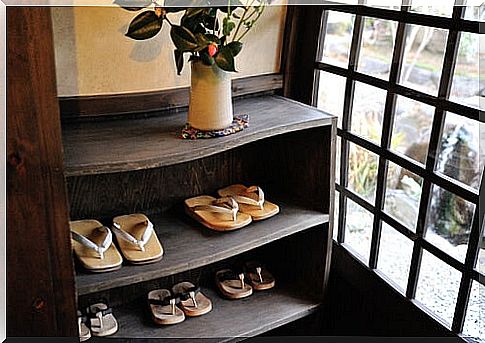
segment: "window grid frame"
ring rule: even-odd
[[[485,276],[475,269],[479,252],[479,243],[483,233],[484,210],[479,203],[479,196],[484,190],[484,172],[481,176],[479,191],[439,173],[435,169],[442,139],[442,134],[447,112],[452,112],[480,123],[485,121],[484,111],[450,101],[449,98],[458,51],[461,32],[480,33],[479,22],[462,19],[466,9],[464,0],[456,0],[451,18],[410,12],[410,1],[403,0],[400,11],[369,7],[364,5],[344,6],[334,3],[325,6],[322,14],[318,50],[314,67],[314,85],[312,103],[316,107],[319,87],[318,72],[323,71],[347,78],[346,83],[342,119],[342,127],[336,130],[341,139],[340,183],[336,183],[335,188],[338,193],[339,203],[337,242],[345,247],[345,238],[347,197],[374,215],[368,267],[376,273],[380,239],[383,221],[412,241],[414,245],[411,260],[407,288],[404,292],[406,297],[414,302],[423,252],[425,250],[462,274],[451,327],[454,333],[460,334],[463,329],[473,280],[485,286]],[[447,43],[445,48],[438,95],[434,96],[409,88],[398,83],[404,58],[405,39],[409,24],[444,29],[448,31]],[[459,261],[431,243],[425,240],[427,221],[432,196],[431,191],[434,184],[458,196],[475,205],[466,255],[464,262]],[[425,165],[390,150],[390,144],[398,94],[435,107],[429,145]],[[395,38],[389,80],[380,79],[357,71],[358,61],[361,51],[364,23],[366,17],[397,21],[398,25]],[[384,212],[387,175],[389,160],[421,177],[423,181],[416,231],[412,231],[393,217]],[[354,93],[356,81],[383,89],[387,91],[383,120],[380,145],[358,135],[350,131]],[[348,68],[344,68],[327,63],[321,62],[326,31],[326,21],[330,11],[354,14],[354,20],[352,37],[349,54]],[[375,205],[348,188],[349,156],[350,142],[379,156]]]

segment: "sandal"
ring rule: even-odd
[[[218,194],[222,197],[232,197],[237,201],[240,211],[251,216],[254,221],[262,220],[275,215],[279,212],[279,208],[277,205],[265,200],[264,193],[262,189],[258,186],[247,187],[241,184],[235,184],[218,190]]]
[[[116,270],[122,267],[122,258],[112,241],[112,234],[108,227],[102,225],[99,221],[95,220],[70,221],[71,238],[72,246],[75,254],[84,268],[92,272],[104,272]]]
[[[250,261],[245,263],[244,267],[246,274],[248,277],[248,282],[250,283],[254,290],[266,290],[274,287],[275,283],[275,280],[273,276],[266,268],[266,267],[257,261]]]
[[[225,197],[217,199],[211,196],[203,195],[184,200],[186,213],[208,228],[218,231],[228,231],[238,229],[249,224],[252,220],[250,215],[239,212],[238,213],[239,207],[236,201],[229,197]]]
[[[80,310],[77,311],[78,322],[79,336],[80,342],[87,341],[90,337],[91,339],[91,332],[87,325],[86,324],[88,319],[87,316],[83,316]]]
[[[158,324],[165,325],[176,324],[181,322],[185,320],[185,316],[183,311],[175,305],[180,304],[180,299],[176,296],[172,295],[170,291],[166,289],[157,289],[149,292],[148,295],[148,301],[149,305],[152,315],[153,321]]]
[[[163,248],[159,241],[152,224],[144,214],[139,213],[137,214],[118,216],[113,219],[113,225],[112,229],[116,236],[121,252],[126,260],[133,264],[142,264],[156,262],[162,259],[163,255]]]
[[[215,276],[216,280],[216,284],[219,289],[224,296],[230,299],[238,299],[250,296],[252,293],[252,289],[251,285],[245,283],[244,280],[245,277],[243,273],[236,274],[235,272],[229,269],[224,269],[217,272]]]
[[[117,332],[118,328],[118,324],[116,319],[112,313],[112,309],[108,306],[106,301],[101,301],[99,302],[88,306],[86,312],[89,319],[89,323],[91,330],[93,336],[106,336],[111,335]]]
[[[207,313],[212,310],[212,305],[211,300],[204,295],[200,290],[200,288],[195,286],[189,282],[182,282],[173,286],[172,291],[180,300],[179,307],[182,309],[186,316],[194,317],[195,316],[199,316]]]

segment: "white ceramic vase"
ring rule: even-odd
[[[232,123],[233,119],[232,92],[231,87],[231,74],[221,69],[215,64],[211,66],[206,65],[199,61],[191,62],[191,81],[188,122],[192,127],[202,130],[219,130],[227,127]]]

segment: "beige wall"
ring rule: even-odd
[[[92,95],[147,91],[166,89],[187,86],[190,79],[189,65],[185,64],[182,75],[176,76],[173,54],[173,45],[169,36],[169,26],[164,24],[162,31],[152,39],[143,41],[135,41],[124,36],[130,21],[136,14],[116,7],[52,7],[52,14],[55,48],[58,92],[59,96]],[[245,44],[241,53],[236,57],[236,67],[239,72],[234,74],[234,78],[262,74],[278,72],[280,67],[280,57],[285,15],[285,6],[270,6],[265,11],[262,17],[243,40]],[[179,22],[174,17],[172,21]]]

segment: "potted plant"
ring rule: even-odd
[[[170,25],[170,37],[175,47],[174,52],[175,65],[179,76],[184,66],[184,55],[190,55],[189,60],[191,64],[191,81],[188,122],[193,128],[204,130],[216,130],[228,127],[233,120],[231,81],[231,73],[236,71],[235,58],[240,52],[243,45],[242,40],[261,16],[264,10],[267,0],[250,0],[245,4],[237,0],[226,0],[215,5],[213,1],[207,0],[196,1],[188,0],[165,0],[162,5],[156,0],[116,0],[115,3],[130,11],[143,11],[134,17],[129,26],[126,36],[136,40],[142,40],[151,39],[159,33],[163,25]],[[179,23],[173,22],[172,14],[183,12]],[[198,7],[189,7],[194,4]]]

